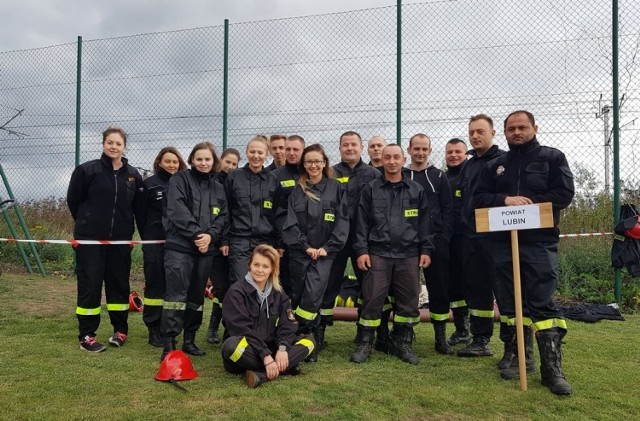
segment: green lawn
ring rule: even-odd
[[[303,376],[283,378],[255,390],[248,389],[239,377],[226,374],[222,368],[219,347],[207,346],[201,333],[198,342],[208,352],[207,356],[191,359],[200,376],[192,381],[182,382],[188,393],[153,379],[158,369],[160,350],[146,345],[146,331],[139,313],[131,314],[129,340],[122,349],[111,348],[102,354],[90,355],[78,350],[75,314],[75,282],[73,278],[27,276],[5,273],[0,276],[0,366],[0,420],[132,419],[157,420],[247,419],[374,420],[582,419],[622,420],[637,419],[640,409],[640,315],[627,316],[626,322],[603,321],[592,325],[572,321],[564,350],[564,370],[575,391],[572,397],[557,397],[539,384],[539,372],[529,377],[529,391],[520,392],[517,381],[508,382],[500,379],[495,366],[501,355],[501,344],[495,335],[492,345],[496,355],[490,358],[470,359],[437,355],[433,349],[433,331],[429,324],[418,326],[415,348],[421,359],[419,366],[411,366],[394,358],[376,353],[367,364],[348,363],[355,327],[352,323],[340,322],[326,332],[330,346],[321,354],[319,363],[303,366]],[[98,338],[105,343],[112,331],[104,311]],[[211,305],[208,301],[205,315],[208,320]]]

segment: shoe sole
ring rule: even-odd
[[[257,376],[254,372],[248,370],[245,374],[245,379],[246,383],[249,388],[257,388],[258,386],[259,380]]]
[[[84,348],[81,344],[80,346],[80,350],[85,352],[92,353],[98,353],[106,351],[107,348],[103,346],[101,349],[97,350],[91,350]]]

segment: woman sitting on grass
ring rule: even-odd
[[[315,344],[312,336],[296,335],[297,326],[289,299],[283,291],[279,281],[279,253],[270,245],[259,245],[252,252],[249,262],[249,270],[243,281],[234,283],[228,290],[224,300],[223,313],[226,329],[224,342],[221,348],[224,366],[229,373],[238,374],[244,373],[248,387],[255,388],[267,381],[275,379],[281,374],[296,375],[300,373],[299,364],[313,351]]]

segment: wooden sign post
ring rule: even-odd
[[[522,303],[518,235],[518,230],[548,228],[554,227],[552,203],[548,202],[538,204],[476,209],[475,213],[476,219],[476,229],[478,233],[485,232],[511,231],[511,239],[513,270],[513,280],[515,304],[518,359],[520,382],[520,390],[527,391],[527,381],[525,359],[525,350],[523,324]]]

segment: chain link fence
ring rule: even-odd
[[[611,132],[613,125],[612,98],[611,2],[602,0],[534,0],[494,1],[464,0],[405,4],[402,10],[401,139],[397,139],[397,15],[395,6],[326,15],[233,24],[229,26],[227,145],[243,151],[247,140],[255,134],[300,134],[310,143],[323,143],[333,164],[339,160],[338,135],[347,130],[357,130],[366,140],[376,134],[404,145],[412,134],[423,131],[432,137],[434,165],[443,166],[444,144],[452,137],[466,138],[468,117],[483,112],[495,118],[498,145],[507,148],[501,128],[504,117],[514,109],[529,109],[537,118],[540,142],[564,150],[586,194],[612,186]],[[129,134],[127,157],[132,165],[149,171],[154,155],[165,145],[176,145],[185,156],[196,142],[210,139],[220,151],[223,144],[224,26],[85,41],[81,47],[80,163],[100,156],[102,131],[109,125],[122,126]],[[75,163],[77,43],[0,54],[0,161],[18,200],[63,197]],[[639,188],[636,159],[640,124],[640,2],[630,0],[620,1],[620,88],[621,92],[620,175],[628,189]]]

